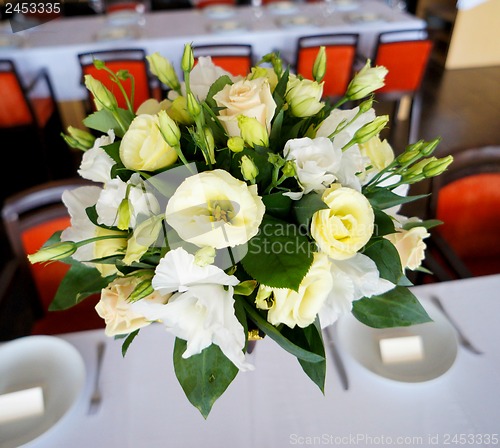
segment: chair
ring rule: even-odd
[[[104,327],[104,322],[97,314],[94,308],[98,300],[97,296],[89,297],[74,307],[63,311],[47,311],[56,293],[61,280],[69,269],[69,265],[58,261],[45,264],[30,264],[26,255],[36,252],[56,231],[65,229],[69,225],[70,219],[66,208],[62,202],[62,195],[64,191],[91,184],[82,178],[69,178],[45,183],[14,194],[6,199],[2,208],[2,221],[7,239],[10,244],[13,259],[3,273],[6,277],[8,273],[11,279],[3,279],[3,287],[10,284],[10,291],[15,290],[14,280],[21,281],[27,291],[28,297],[15,297],[16,301],[24,300],[25,304],[32,309],[32,313],[35,321],[30,334],[56,334]],[[0,303],[9,301],[8,295],[0,298]]]
[[[331,34],[303,36],[298,39],[296,54],[295,69],[297,73],[308,79],[312,79],[312,69],[320,46],[325,46],[327,63],[323,93],[325,97],[335,98],[340,97],[346,92],[348,84],[352,78],[356,58],[359,35],[355,33],[346,33],[344,34]]]
[[[196,62],[200,56],[210,56],[214,64],[222,68],[235,76],[245,76],[249,73],[253,63],[253,53],[252,46],[247,44],[210,44],[206,45],[193,45],[193,54]]]
[[[68,176],[73,173],[73,157],[71,152],[60,136],[63,128],[51,81],[47,71],[43,69],[37,72],[28,83],[18,72],[14,61],[4,58],[0,63],[0,95],[1,99],[0,116],[0,136],[4,149],[17,148],[22,151],[10,151],[12,166],[22,166],[22,177],[17,172],[15,177],[7,170],[7,179],[4,178],[3,195],[7,195],[44,181]]]
[[[389,141],[393,139],[396,125],[401,121],[409,119],[408,143],[413,143],[418,140],[422,102],[420,88],[425,75],[433,44],[429,38],[427,30],[405,30],[384,32],[379,34],[375,53],[372,58],[373,65],[384,66],[389,70],[385,80],[385,86],[375,92],[376,100],[392,102],[394,106],[392,125],[390,130]],[[402,106],[406,104],[410,112],[405,111]]]
[[[206,8],[207,7],[224,5],[222,6],[237,6],[237,0],[193,0],[193,4],[195,8],[202,9]]]
[[[111,80],[108,73],[104,69],[98,70],[93,63],[95,58],[104,61],[109,69],[116,73],[120,70],[126,69],[134,79],[135,85],[133,103],[134,112],[146,100],[152,98],[161,99],[161,91],[158,80],[153,77],[149,70],[145,50],[136,48],[132,49],[126,49],[115,49],[87,52],[78,54],[78,58],[82,72],[82,78],[81,83],[84,84],[84,75],[91,75],[96,79],[102,82],[115,96],[120,108],[127,108],[126,102],[124,97],[119,89],[118,85]],[[121,82],[130,99],[131,91],[131,80],[129,79]],[[92,98],[91,93],[88,91],[88,99],[89,105],[87,109],[89,112],[95,109]]]
[[[429,250],[434,269],[444,270],[438,279],[447,280],[500,273],[500,233],[497,226],[500,221],[500,146],[482,146],[484,147],[461,149],[453,152],[454,161],[443,174],[432,179],[431,190],[432,194],[429,203],[429,217],[441,220],[444,224],[432,229]],[[431,271],[433,266],[429,265]]]

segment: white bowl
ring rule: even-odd
[[[458,350],[458,340],[455,330],[443,314],[432,305],[426,303],[425,308],[433,322],[404,327],[380,329],[369,327],[360,322],[351,314],[342,317],[337,323],[337,334],[341,348],[348,353],[360,364],[374,374],[393,380],[401,382],[416,383],[430,381],[443,375],[451,368],[455,361]],[[379,343],[382,338],[421,336],[423,351],[423,357],[419,360],[391,363],[383,363]]]
[[[34,387],[42,387],[44,399],[44,411],[42,415],[28,417],[8,422],[0,423],[0,448],[18,448],[36,439],[63,422],[64,418],[75,406],[82,393],[85,382],[85,365],[79,352],[69,343],[59,338],[52,336],[28,336],[11,341],[0,346],[0,394],[4,394]]]

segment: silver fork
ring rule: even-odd
[[[349,390],[349,382],[347,373],[343,362],[338,352],[329,327],[325,327],[324,331],[327,337],[326,345],[329,350],[335,368],[337,372],[343,388],[345,391]]]
[[[458,325],[449,314],[443,305],[440,299],[436,296],[431,296],[431,300],[434,305],[440,310],[454,328],[455,329],[461,346],[468,350],[472,353],[479,355],[483,354],[483,352],[476,348],[471,342],[464,334]]]
[[[92,394],[90,399],[88,413],[92,414],[96,413],[100,406],[102,400],[102,396],[99,383],[101,369],[103,357],[105,349],[105,343],[102,341],[100,341],[97,346],[97,361],[94,380],[94,386]]]

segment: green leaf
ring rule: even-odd
[[[221,90],[228,84],[233,84],[233,83],[229,76],[225,75],[220,77],[211,85],[209,90],[207,94],[206,101],[207,105],[212,109],[217,108],[217,105],[214,99],[213,101],[213,96]]]
[[[414,295],[408,288],[401,286],[396,286],[395,288],[383,294],[369,298],[364,298],[353,303],[353,315],[361,322],[371,327],[378,328],[382,328],[406,326],[423,323],[431,322],[432,320]]]
[[[138,334],[140,330],[141,329],[138,329],[134,331],[127,335],[126,334],[125,340],[122,345],[122,357],[125,357],[127,352],[130,345]]]
[[[198,409],[205,419],[208,417],[214,403],[224,392],[236,376],[238,372],[238,368],[225,356],[217,345],[213,344],[203,350],[200,354],[194,355],[186,359],[182,358],[182,354],[185,352],[187,345],[186,341],[176,338],[173,356],[175,374],[186,396],[193,405]]]
[[[443,221],[442,221],[435,219],[429,219],[431,220],[417,221],[410,221],[406,223],[403,227],[403,229],[408,230],[415,227],[424,227],[428,230],[432,228],[443,224]]]
[[[314,383],[318,386],[323,394],[326,374],[326,363],[324,345],[321,328],[320,328],[318,318],[316,322],[303,329],[298,327],[297,327],[292,330],[285,326],[283,328],[282,333],[297,344],[310,352],[315,353],[325,359],[317,362],[306,361],[298,357],[298,361],[304,371]]]
[[[400,196],[396,194],[389,190],[382,188],[374,188],[373,191],[365,192],[364,193],[367,198],[372,206],[372,207],[380,209],[386,209],[395,206],[415,201],[419,199],[424,198],[428,196],[428,194],[425,194],[413,196]]]
[[[281,219],[286,219],[289,215],[292,205],[292,199],[287,196],[285,196],[280,192],[275,193],[263,196],[262,199],[266,208],[266,213],[274,217]]]
[[[293,209],[294,214],[299,225],[304,226],[307,230],[309,228],[310,221],[315,212],[323,209],[327,209],[328,207],[325,202],[323,202],[321,194],[315,193],[311,193],[306,195],[305,195],[299,200],[294,202]]]
[[[248,316],[260,330],[272,339],[285,350],[287,351],[299,359],[312,363],[317,363],[322,362],[325,358],[324,356],[307,350],[291,341],[286,337],[274,326],[265,319],[254,306],[244,299],[236,297],[235,299],[240,300],[244,307]]]
[[[111,129],[113,129],[117,137],[123,137],[124,133],[122,129],[111,112],[105,109],[100,110],[95,112],[88,116],[83,120],[83,124],[89,128],[106,133]],[[127,130],[134,117],[128,110],[118,108],[118,113],[124,125]]]
[[[258,234],[248,242],[248,252],[241,262],[245,270],[249,275],[260,283],[271,287],[282,288],[287,288],[297,291],[302,280],[312,264],[314,251],[311,243],[306,236],[300,234],[300,229],[295,225],[265,215]]]
[[[398,251],[392,243],[386,239],[380,238],[371,241],[364,249],[363,253],[374,261],[376,265],[381,277],[397,285],[404,274]]]
[[[77,304],[89,296],[100,292],[103,288],[107,286],[110,281],[110,277],[103,278],[98,270],[94,268],[86,266],[81,263],[77,263],[72,265],[60,284],[55,297],[49,307],[49,311],[54,311],[67,309]]]
[[[391,217],[381,210],[374,208],[375,222],[375,235],[379,236],[383,236],[389,234],[394,233],[395,231],[394,223]]]

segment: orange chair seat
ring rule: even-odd
[[[216,66],[220,67],[230,73],[234,76],[239,76],[237,75],[246,76],[250,72],[251,68],[251,62],[249,56],[211,56],[212,61]]]
[[[450,245],[475,276],[496,273],[500,273],[500,233],[499,229],[500,215],[500,173],[483,173],[459,179],[445,186],[440,190],[437,205],[437,218],[445,223],[438,228],[440,234]]]

